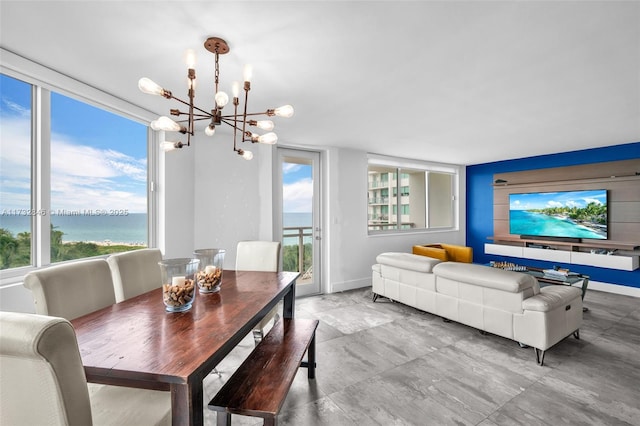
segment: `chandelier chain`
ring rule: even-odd
[[[219,55],[217,51],[216,50],[215,57],[215,71],[214,75],[215,81],[215,93],[219,92],[218,91],[219,79]]]

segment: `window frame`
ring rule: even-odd
[[[159,135],[149,128],[149,124],[155,117],[152,113],[100,90],[22,57],[0,47],[1,60],[0,73],[31,85],[32,89],[31,174],[31,202],[33,210],[48,209],[50,205],[50,161],[51,157],[50,136],[50,93],[54,92],[147,126],[147,221],[148,247],[158,247],[158,208],[159,204],[157,186],[159,175],[159,154],[156,143]],[[36,216],[32,217],[31,265],[0,270],[0,287],[21,282],[24,276],[30,271],[50,265],[50,215]]]
[[[370,192],[368,175],[371,167],[383,167],[395,169],[395,173],[389,170],[388,174],[394,173],[398,176],[405,176],[405,169],[425,173],[425,187],[428,187],[428,173],[432,172],[451,175],[452,193],[451,226],[430,227],[428,213],[425,218],[425,227],[404,229],[399,227],[374,230],[370,229],[369,220],[369,195],[367,199],[367,232],[368,236],[405,234],[416,233],[428,233],[459,230],[460,204],[460,178],[463,166],[451,164],[424,161],[379,155],[369,153],[367,159],[367,191]],[[397,180],[397,194],[388,196],[397,200],[394,206],[397,210],[399,216],[403,210],[402,196],[404,187],[400,184],[401,180]],[[428,201],[429,197],[426,192],[425,209],[429,211]]]

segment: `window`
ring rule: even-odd
[[[373,234],[388,231],[396,232],[406,230],[447,229],[454,228],[456,221],[457,201],[456,190],[458,171],[457,166],[398,160],[371,155],[369,159],[368,174],[368,219],[368,231]]]
[[[31,225],[29,213],[31,213],[31,123],[32,119],[31,98],[31,86],[21,81],[0,75],[0,136],[0,268],[27,266],[31,264]],[[10,92],[12,96],[6,96]]]
[[[146,247],[150,240],[148,220],[148,126],[119,112],[115,113],[47,88],[40,84],[32,84],[5,74],[0,74],[0,195],[0,269],[4,270],[27,266],[36,266]]]

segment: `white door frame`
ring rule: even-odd
[[[286,158],[298,158],[310,161],[312,168],[313,189],[312,226],[312,251],[313,255],[312,264],[312,283],[303,284],[302,275],[296,288],[296,296],[305,296],[313,294],[320,294],[322,290],[322,217],[321,155],[320,151],[281,147],[277,147],[277,153],[275,157],[275,163],[274,208],[274,237],[282,242],[283,228],[283,178],[282,165]]]

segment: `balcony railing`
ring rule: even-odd
[[[369,199],[369,204],[387,204],[389,203],[389,199],[388,197],[385,197],[381,198],[375,198]]]
[[[312,231],[312,227],[283,227],[283,245],[288,246],[297,245],[298,249],[297,258],[297,270],[294,272],[299,272],[302,274],[298,280],[299,285],[312,281],[312,266],[311,266],[305,270],[305,252],[304,248],[305,242],[305,238],[307,238],[308,244],[312,244],[312,239],[313,235]],[[286,242],[295,239],[295,243],[288,243]]]
[[[394,222],[388,223],[390,222],[384,222],[376,223],[375,221],[371,221],[368,225],[368,230],[379,230],[396,229],[398,228],[398,224]],[[414,222],[401,222],[399,229],[410,229],[416,226]]]

